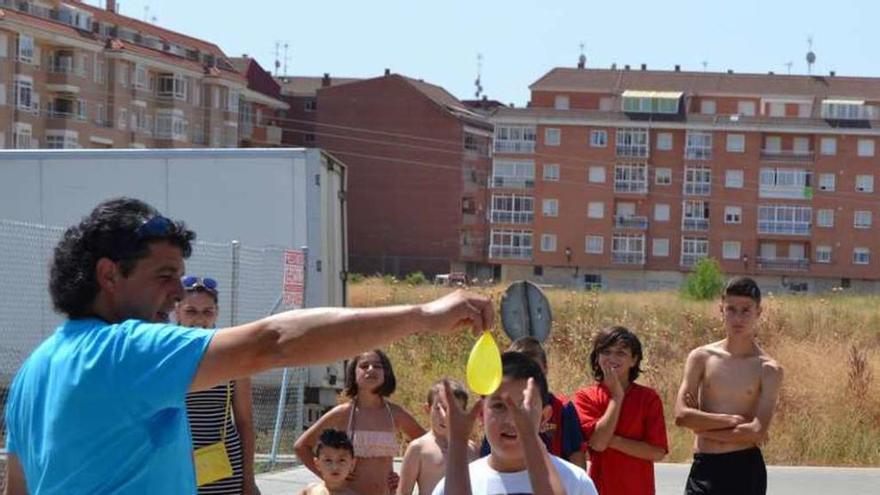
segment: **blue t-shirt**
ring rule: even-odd
[[[21,462],[29,493],[34,495],[83,493],[146,494],[177,494],[196,493],[191,437],[186,414],[185,398],[200,361],[215,331],[132,320],[113,325],[96,319],[66,321],[30,355],[17,374],[10,389],[6,408],[7,448]]]

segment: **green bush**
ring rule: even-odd
[[[693,271],[687,278],[683,287],[683,291],[686,296],[696,300],[709,300],[714,299],[720,296],[724,286],[724,275],[718,262],[712,258],[701,258],[695,265]]]
[[[364,275],[357,273],[351,273],[349,274],[348,275],[348,282],[353,283],[359,283],[364,281],[365,279]]]
[[[405,278],[405,282],[410,285],[421,285],[427,283],[428,281],[424,274],[420,271],[419,271],[408,274]]]

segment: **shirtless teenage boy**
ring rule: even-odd
[[[746,277],[739,277],[728,282],[721,297],[721,308],[726,336],[723,340],[694,349],[687,358],[683,381],[679,390],[675,407],[675,425],[691,429],[695,433],[694,458],[685,491],[686,495],[721,494],[749,495],[766,493],[766,467],[759,447],[766,439],[784,374],[778,363],[755,343],[756,325],[761,313],[761,293],[755,281]]]

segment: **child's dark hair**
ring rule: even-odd
[[[383,397],[388,397],[394,393],[396,389],[396,380],[390,360],[386,354],[380,350],[376,349],[366,353],[362,353],[350,360],[346,369],[345,380],[345,386],[343,392],[346,397],[351,398],[356,397],[359,391],[356,379],[356,373],[357,367],[363,355],[372,352],[377,355],[383,368],[383,374],[384,378],[383,382],[377,389],[375,393]]]
[[[519,352],[536,361],[545,369],[547,369],[547,360],[546,353],[540,342],[535,338],[531,336],[527,336],[519,338],[512,342],[506,351],[512,351]]]
[[[454,398],[462,402],[463,407],[466,408],[468,403],[469,397],[468,393],[463,384],[455,380],[447,379],[441,379],[434,382],[429,389],[427,396],[427,406],[433,406],[435,399],[437,395],[436,390],[438,386],[442,387],[444,380],[449,382]]]
[[[334,429],[326,429],[321,434],[315,449],[315,457],[319,456],[322,448],[324,447],[342,450],[347,450],[354,458],[354,450],[353,445],[346,432]]]
[[[627,328],[620,326],[612,326],[602,330],[594,337],[591,352],[589,357],[593,375],[596,381],[601,382],[604,378],[604,374],[599,364],[599,357],[602,352],[620,342],[629,350],[635,360],[635,365],[629,370],[629,381],[634,382],[638,377],[642,371],[640,365],[643,355],[641,343],[637,336]]]
[[[542,405],[547,406],[550,402],[550,397],[548,384],[545,375],[536,361],[521,352],[513,351],[507,351],[502,354],[502,373],[504,378],[516,380],[526,380],[533,378],[540,393],[542,400]]]
[[[761,302],[761,292],[757,283],[751,277],[735,277],[728,281],[723,290],[722,297],[735,296],[747,297],[753,300],[759,306]]]

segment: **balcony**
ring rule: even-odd
[[[759,189],[759,197],[762,198],[785,199],[804,199],[808,200],[812,198],[813,191],[812,187],[804,185],[796,186],[768,186],[762,184]]]
[[[644,216],[614,215],[614,228],[623,229],[646,230],[648,227],[648,218]]]
[[[648,191],[648,185],[647,180],[624,180],[616,179],[614,182],[614,193],[625,193],[646,194]]]
[[[682,230],[692,232],[704,232],[709,230],[709,218],[683,218],[682,223]]]
[[[811,224],[806,222],[784,222],[765,220],[759,220],[758,225],[758,234],[765,234],[798,235],[803,235],[808,236],[811,232]]]
[[[788,163],[813,163],[815,160],[815,153],[812,151],[779,150],[762,149],[760,154],[761,160],[766,161]]]
[[[518,246],[490,246],[489,258],[498,259],[529,260],[532,258],[532,247]]]
[[[712,149],[704,147],[687,147],[685,150],[685,158],[693,160],[710,160],[712,157]]]
[[[72,112],[60,110],[56,110],[50,108],[45,111],[47,117],[50,118],[70,120],[73,120],[81,122],[85,122],[87,119],[85,115],[79,114]]]
[[[491,213],[491,223],[512,224],[531,224],[534,220],[534,213],[531,211],[493,211]]]
[[[618,144],[616,147],[616,153],[618,157],[635,158],[646,158],[649,156],[648,151],[648,145],[632,145]]]
[[[711,196],[711,183],[705,183],[685,182],[684,184],[683,191],[684,195],[701,196]]]
[[[522,189],[530,189],[534,188],[534,178],[516,177],[494,176],[490,177],[489,186],[491,188]]]
[[[513,153],[530,154],[534,153],[535,147],[535,141],[495,141],[494,150],[497,153]]]
[[[635,265],[645,265],[645,253],[627,252],[612,252],[612,263],[618,264]]]
[[[695,266],[698,261],[702,259],[709,257],[707,254],[682,254],[680,264],[683,267],[691,267]]]
[[[798,259],[794,258],[771,258],[757,257],[757,268],[766,270],[785,271],[793,271],[797,272],[802,271],[808,271],[810,267],[810,260],[803,258]]]

